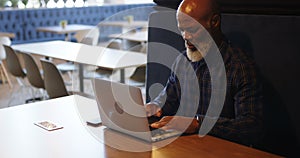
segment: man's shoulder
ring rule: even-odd
[[[255,64],[255,62],[252,56],[250,55],[242,49],[240,47],[229,45],[227,51],[226,49],[226,54],[230,56],[228,59],[229,59],[228,63],[240,66],[254,66]]]
[[[230,71],[232,75],[233,74],[236,74],[235,78],[246,77],[247,75],[248,81],[253,80],[255,80],[258,74],[257,68],[258,68],[253,58],[239,47],[230,47],[228,48],[228,52],[230,55],[230,62],[229,60],[227,65],[226,63],[226,71]]]

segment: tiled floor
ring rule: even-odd
[[[25,104],[25,100],[31,98],[32,98],[32,87],[28,86],[25,88],[21,88],[18,83],[15,77],[14,77],[10,75],[10,79],[11,79],[13,84],[13,88],[10,88],[8,84],[4,84],[0,83],[0,108],[5,108],[9,106],[14,106],[22,104]],[[66,86],[68,90],[77,91],[79,90],[78,74],[75,72],[70,76],[66,74],[63,74],[63,79],[67,82],[72,84],[67,84]],[[84,82],[84,92],[90,94],[90,95],[94,95],[92,84],[90,79],[85,79]],[[116,72],[111,78],[112,80],[117,81],[118,81],[119,77],[119,72]],[[142,90],[143,96],[145,96],[145,89],[143,86],[139,86]],[[125,70],[128,75],[132,71],[129,69]],[[62,61],[58,61],[54,60],[53,62],[55,63],[59,63]],[[26,79],[25,80],[27,84],[28,85],[30,85]],[[34,57],[38,59],[40,57]],[[126,81],[128,83],[129,83],[127,79]]]

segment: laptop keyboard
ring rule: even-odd
[[[159,117],[151,116],[152,117],[148,117],[149,126],[151,133],[152,137],[152,141],[156,141],[168,138],[174,136],[182,134],[178,131],[172,130],[173,129],[169,130],[166,130],[154,128],[153,128],[149,125],[160,120],[160,118]]]
[[[162,135],[163,134],[173,132],[170,130],[166,130],[168,131],[161,129],[154,129],[152,130],[151,131],[151,135],[154,136]]]
[[[177,136],[181,134],[179,131],[171,130],[156,129],[151,131],[152,136],[151,140],[152,138],[152,141],[157,141],[161,140],[175,136]]]

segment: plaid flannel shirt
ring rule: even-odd
[[[240,49],[234,48],[224,39],[219,49],[225,66],[226,76],[227,81],[225,99],[221,114],[213,128],[210,130],[209,134],[225,139],[247,145],[255,144],[261,138],[262,124],[262,101],[261,84],[260,84],[254,61],[243,52]],[[162,107],[163,115],[166,116],[178,115],[192,117],[196,114],[203,120],[206,114],[210,101],[212,89],[210,73],[207,65],[204,59],[196,62],[192,62],[187,58],[186,51],[181,55],[179,55],[172,67],[172,71],[164,90],[152,102]],[[190,67],[192,67],[193,73],[190,72]],[[195,85],[195,76],[196,76],[197,83]],[[196,88],[198,83],[199,89]],[[198,104],[196,107],[194,103]]]

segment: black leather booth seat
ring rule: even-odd
[[[289,157],[299,157],[300,137],[299,115],[300,109],[299,97],[300,81],[300,46],[299,42],[300,34],[300,16],[286,15],[233,14],[222,14],[222,29],[232,44],[241,48],[250,54],[255,60],[257,64],[263,80],[264,106],[263,108],[265,133],[259,145],[253,147],[266,151]],[[148,53],[147,76],[147,101],[149,101],[161,91],[156,90],[152,92],[152,86],[160,84],[164,85],[170,73],[170,67],[175,57],[174,52],[184,49],[182,38],[179,34],[158,27],[169,28],[176,31],[175,27],[176,23],[175,14],[162,12],[159,12],[151,14],[149,21],[149,36]],[[161,61],[161,64],[155,61]]]
[[[146,6],[153,6],[154,4],[126,4],[122,5],[116,5],[96,6],[90,7],[68,8],[51,8],[29,9],[22,9],[0,10],[0,32],[10,32],[15,33],[16,37],[12,39],[13,44],[22,43],[59,39],[63,40],[65,35],[60,35],[49,33],[36,32],[36,27],[45,26],[50,26],[59,25],[59,20],[68,20],[68,24],[79,24],[96,25],[100,22],[109,17],[119,12],[124,10]],[[148,20],[148,10],[145,11],[142,7],[136,11],[140,14],[135,14],[135,20]],[[101,32],[102,36],[108,35],[107,29],[106,32]]]

